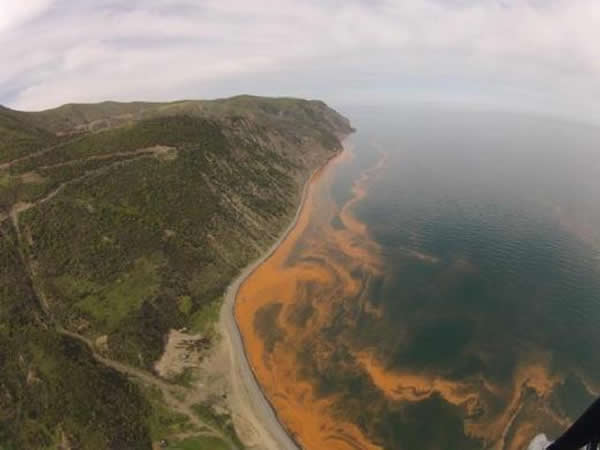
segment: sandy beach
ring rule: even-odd
[[[244,269],[228,287],[220,313],[219,326],[223,339],[222,345],[225,346],[230,357],[230,367],[231,389],[229,403],[238,416],[243,417],[246,427],[252,428],[253,441],[257,443],[252,447],[268,450],[300,450],[298,444],[294,441],[278,418],[276,413],[257,381],[250,365],[245,351],[245,347],[234,314],[235,301],[240,287],[251,274],[272,255],[295,227],[301,214],[315,177],[329,166],[343,151],[331,158],[322,166],[313,172],[304,185],[299,206],[293,219],[287,228],[272,246],[258,259]]]

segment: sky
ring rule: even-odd
[[[506,110],[527,110],[600,122],[600,0],[199,0],[0,0],[0,103],[16,109],[37,110],[72,102],[193,99],[223,97],[245,93],[263,95],[320,98],[333,105],[390,104],[415,102],[476,105]]]

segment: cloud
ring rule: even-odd
[[[27,1],[27,7],[14,6],[12,0],[0,0],[0,65],[0,100],[18,108],[33,109],[54,106],[69,101],[96,101],[106,99],[166,99],[230,95],[249,91],[260,94],[317,96],[336,103],[355,102],[391,102],[411,99],[476,102],[511,108],[523,108],[588,116],[595,113],[594,99],[600,92],[600,4],[595,0],[405,0],[318,0],[251,0],[166,0]]]
[[[4,31],[12,27],[15,27],[27,21],[32,19],[41,14],[49,8],[53,2],[50,0],[28,0],[25,2],[10,0],[0,0],[0,32]]]

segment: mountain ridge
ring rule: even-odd
[[[109,100],[96,103],[67,103],[57,107],[38,111],[24,111],[14,110],[0,105],[0,108],[29,121],[37,126],[54,132],[63,133],[97,122],[96,126],[100,129],[110,127],[111,123],[125,123],[159,116],[184,114],[205,117],[213,117],[240,114],[255,114],[271,115],[275,112],[286,112],[298,119],[298,113],[302,108],[306,112],[311,108],[322,112],[330,108],[323,102],[319,100],[307,100],[291,97],[264,97],[248,95],[239,95],[233,97],[208,100],[198,100],[188,99],[165,102],[147,102],[143,101],[123,102]]]

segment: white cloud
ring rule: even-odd
[[[28,0],[24,1],[6,0],[0,0],[0,31],[2,31],[19,25],[39,15],[49,8],[53,2],[52,0]]]
[[[162,99],[221,96],[248,91],[264,94],[312,96],[341,103],[355,101],[396,101],[406,99],[462,100],[580,115],[596,114],[595,99],[600,93],[600,3],[595,0],[403,0],[303,0],[203,0],[144,0],[54,1],[28,0],[27,7],[8,7],[14,0],[0,0],[0,11],[8,11],[0,20],[0,97],[12,106],[29,109],[53,106],[69,101],[94,101],[110,98],[128,100],[137,98]]]

